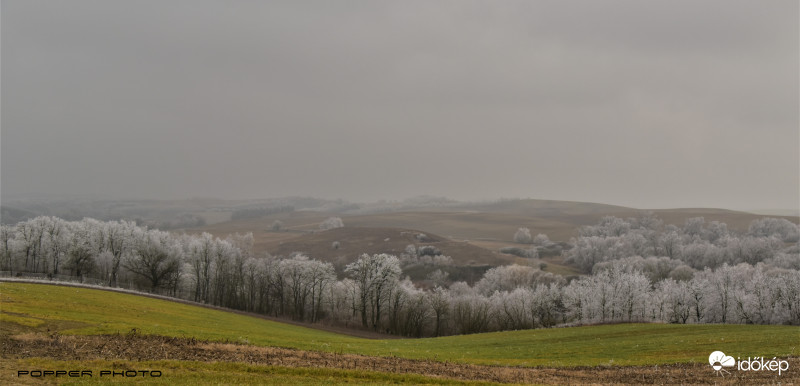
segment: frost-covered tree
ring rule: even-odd
[[[24,258],[24,263],[20,269],[30,272],[39,272],[39,250],[44,237],[44,227],[43,221],[44,217],[37,217],[17,224],[16,229],[17,231],[14,238],[16,246],[20,253]]]
[[[491,307],[491,313],[494,317],[498,329],[503,330],[516,330],[533,328],[534,324],[532,319],[533,313],[530,309],[530,300],[533,296],[533,291],[528,287],[518,287],[511,291],[497,291],[490,297]]]
[[[103,224],[104,230],[104,241],[103,239],[104,249],[110,253],[111,259],[110,270],[108,282],[108,286],[115,287],[118,283],[119,272],[123,258],[131,253],[136,239],[143,237],[140,233],[143,231],[132,222],[120,221],[118,222],[110,222]]]
[[[211,288],[213,273],[212,266],[216,252],[217,243],[211,234],[204,232],[200,235],[195,237],[188,238],[186,256],[192,271],[192,277],[194,284],[194,300],[207,303],[211,301]]]
[[[527,228],[519,228],[514,235],[513,240],[518,243],[529,244],[533,243],[533,239],[531,235],[530,230]]]
[[[705,232],[704,227],[705,223],[705,219],[702,217],[694,217],[686,220],[683,229],[683,233],[691,237],[699,239],[703,238]]]
[[[238,250],[239,254],[246,259],[253,255],[254,237],[252,232],[249,232],[241,234],[237,233],[227,236],[226,240],[232,245],[232,247]]]
[[[288,311],[295,320],[304,320],[308,302],[311,295],[311,280],[309,266],[309,260],[307,256],[299,254],[290,259],[281,260],[279,264],[279,274],[285,278],[286,288],[286,298]]]
[[[628,272],[638,271],[646,275],[650,281],[654,283],[670,276],[673,270],[684,265],[680,260],[674,260],[667,257],[656,257],[652,256],[647,258],[643,258],[639,256],[633,256],[614,260],[612,260],[596,264],[593,269],[595,273],[603,270],[616,269]]]
[[[180,248],[167,232],[152,230],[143,235],[137,242],[131,255],[123,264],[125,268],[147,281],[150,292],[156,292],[162,288],[175,289],[181,266],[179,256]]]
[[[323,316],[323,310],[324,294],[326,294],[329,286],[336,278],[335,271],[331,263],[312,260],[307,265],[307,272],[308,284],[311,294],[308,314],[309,314],[308,320],[311,322],[316,322]]]
[[[572,282],[564,289],[565,303],[570,310],[572,318],[583,323],[643,320],[646,314],[646,303],[650,296],[651,290],[650,282],[644,275],[637,271],[627,272],[619,269],[601,270],[593,275]]]
[[[426,299],[433,314],[434,325],[433,328],[433,336],[440,336],[446,328],[446,323],[447,319],[450,315],[450,309],[452,300],[448,291],[441,287],[436,287],[426,295]]]
[[[584,226],[579,229],[579,235],[587,237],[589,236],[618,237],[623,235],[629,232],[631,228],[631,224],[623,219],[612,216],[606,216],[601,219],[597,225],[591,226]]]
[[[44,235],[45,242],[43,254],[45,259],[49,262],[49,272],[54,275],[60,274],[62,263],[68,251],[71,235],[66,222],[60,219],[52,217],[45,226]]]
[[[749,227],[748,234],[757,237],[765,237],[776,236],[785,242],[796,243],[800,238],[800,228],[795,224],[785,219],[773,218],[762,218],[764,219],[754,220]]]
[[[563,290],[562,283],[552,283],[548,285],[541,284],[536,287],[529,299],[529,308],[534,327],[551,327],[564,321],[564,312],[566,311],[563,301]]]
[[[531,289],[538,284],[545,284],[564,281],[561,277],[532,267],[513,264],[511,265],[501,266],[490,269],[484,274],[483,278],[476,283],[475,288],[479,293],[488,296],[498,291],[512,291],[517,288],[523,287]]]
[[[94,260],[98,253],[96,244],[94,243],[97,239],[93,237],[92,223],[84,221],[77,223],[73,223],[71,231],[72,236],[68,248],[68,254],[67,267],[72,271],[74,275],[83,280],[85,274],[89,273],[92,269],[94,265]]]
[[[658,243],[660,247],[659,251],[664,255],[672,259],[682,259],[681,251],[681,247],[682,243],[681,237],[677,230],[671,230],[659,235]]]
[[[595,264],[618,257],[624,257],[617,252],[623,245],[618,237],[592,236],[584,236],[577,239],[572,239],[573,246],[567,254],[567,262],[575,265],[582,271],[587,273],[591,271]]]
[[[240,250],[233,245],[229,239],[215,241],[213,252],[213,263],[214,269],[212,272],[212,291],[211,303],[222,306],[238,308],[240,299],[240,294],[239,292],[241,288],[244,258]]]
[[[706,319],[711,322],[722,323],[728,323],[734,315],[735,306],[734,299],[734,292],[744,281],[748,274],[747,265],[730,266],[725,264],[713,271],[708,269],[695,275],[705,284],[704,290],[706,293]]]
[[[378,329],[382,313],[382,308],[388,296],[396,285],[401,272],[399,261],[396,256],[385,254],[376,254],[372,255],[364,254],[356,261],[346,266],[344,271],[356,284],[358,291],[358,306],[363,326]]]
[[[449,273],[441,270],[442,269],[437,269],[429,274],[425,277],[432,283],[433,286],[438,287],[445,287],[448,282],[449,282],[448,277],[449,279]]]
[[[681,264],[673,269],[669,274],[669,278],[678,281],[688,281],[693,278],[696,271],[692,268],[685,264]]]
[[[11,272],[13,269],[14,240],[15,228],[7,225],[0,225],[0,269]]]
[[[739,320],[748,324],[767,324],[779,318],[775,313],[781,310],[776,307],[780,295],[779,280],[775,277],[766,274],[762,269],[748,269],[748,275],[746,279],[732,291],[734,313]]]
[[[248,257],[244,263],[243,293],[244,297],[243,307],[246,311],[253,312],[260,312],[264,307],[266,292],[266,283],[264,279],[268,274],[266,270],[265,259],[262,258]]]
[[[500,253],[508,254],[524,258],[537,258],[538,254],[536,248],[526,249],[521,248],[517,247],[504,247],[500,249]]]
[[[753,265],[759,262],[773,258],[778,251],[784,246],[779,238],[774,236],[766,237],[751,237],[747,236],[739,238],[729,238],[726,243],[725,248],[728,257],[727,262],[730,264],[737,264],[743,262]]]
[[[547,246],[552,243],[551,242],[549,238],[546,234],[538,233],[533,239],[533,244],[537,245],[538,246]]]
[[[727,227],[727,224],[716,221],[712,221],[708,226],[705,233],[706,237],[710,243],[715,243],[728,237],[729,237],[730,233]]]
[[[800,325],[800,271],[796,270],[786,270],[776,275],[779,281],[775,284],[779,292],[779,296],[778,301],[785,313],[786,317],[786,322],[795,325]]]
[[[795,270],[800,271],[800,253],[788,251],[783,252],[778,252],[773,258],[765,260],[764,263],[770,266],[791,270]]]
[[[407,278],[398,283],[392,290],[388,298],[388,330],[400,335],[420,337],[424,333],[428,319],[431,314],[431,310],[425,300],[425,292],[416,288],[410,280]]]
[[[685,324],[692,315],[692,307],[693,301],[689,283],[687,282],[679,282],[672,279],[665,279],[656,284],[651,306],[653,319],[665,321],[672,323],[680,323]]]
[[[489,327],[491,314],[490,315],[491,305],[489,299],[472,291],[468,291],[454,296],[451,308],[453,324],[456,332],[462,334],[467,334],[483,332],[487,331]]]
[[[344,323],[346,327],[357,315],[358,308],[356,305],[356,287],[354,281],[348,278],[332,282],[328,288],[324,303],[327,317],[337,322]]]
[[[319,226],[321,230],[326,230],[343,227],[345,225],[344,224],[341,218],[337,217],[330,217],[325,220]]]

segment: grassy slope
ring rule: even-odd
[[[767,357],[797,355],[800,350],[800,328],[787,326],[629,324],[493,333],[425,339],[371,340],[347,336],[160,300],[104,291],[55,286],[9,283],[0,283],[0,308],[3,324],[10,322],[69,327],[64,333],[93,334],[124,333],[136,328],[143,333],[237,342],[312,350],[422,359],[444,360],[480,364],[540,366],[642,365],[706,361],[709,353],[715,350],[742,355]]]

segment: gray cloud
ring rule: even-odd
[[[364,2],[49,1],[3,1],[2,18],[2,196],[53,193],[163,198],[198,196],[241,197],[304,195],[365,200],[435,194],[459,198],[531,197],[604,202],[642,207],[715,206],[737,208],[797,208],[800,188],[798,117],[798,4],[794,2],[678,1]]]

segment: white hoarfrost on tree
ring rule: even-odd
[[[519,228],[515,234],[514,235],[513,240],[518,243],[529,244],[533,243],[533,239],[531,235],[530,230],[527,228]]]
[[[325,220],[319,226],[321,230],[326,230],[343,227],[344,225],[342,219],[338,217],[330,217]]]
[[[778,236],[783,242],[796,243],[800,238],[800,229],[797,224],[794,224],[786,219],[770,218],[766,218],[758,220],[754,220],[750,225],[748,233],[753,236],[758,237]]]
[[[160,288],[166,288],[172,292],[176,290],[181,265],[179,257],[181,252],[178,243],[166,232],[151,230],[138,240],[130,257],[123,263],[126,269],[146,280],[149,285],[150,292],[155,292]]]
[[[489,296],[498,291],[511,291],[515,289],[523,287],[532,289],[539,284],[563,283],[564,279],[560,276],[528,266],[512,264],[512,265],[501,266],[489,269],[484,275],[482,279],[476,283],[475,288],[478,292],[486,296]]]
[[[139,230],[133,222],[120,221],[118,222],[109,222],[104,225],[105,233],[104,244],[111,257],[110,271],[109,275],[108,286],[113,287],[117,286],[120,268],[123,259],[130,255],[133,250],[134,242],[138,235]]]
[[[549,237],[545,234],[540,233],[535,236],[532,243],[538,246],[547,246],[551,244]]]
[[[437,287],[428,293],[426,299],[431,310],[432,310],[433,323],[433,336],[440,336],[446,327],[446,322],[450,314],[452,300],[449,292],[441,287]]]
[[[301,253],[290,259],[281,260],[279,264],[279,274],[285,279],[285,294],[288,312],[295,320],[309,320],[313,322],[317,320],[322,311],[323,297],[327,287],[335,278],[335,273],[331,264],[309,259]]]
[[[398,281],[401,272],[399,259],[395,256],[386,254],[376,254],[372,255],[364,254],[356,261],[346,266],[344,270],[356,284],[358,291],[357,307],[361,317],[362,325],[377,330],[381,320],[382,308],[391,292]]]

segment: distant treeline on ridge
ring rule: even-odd
[[[282,213],[286,213],[295,211],[295,207],[291,205],[284,206],[270,207],[259,208],[241,209],[233,211],[231,215],[232,220],[246,219],[250,219],[263,217],[274,214]]]

